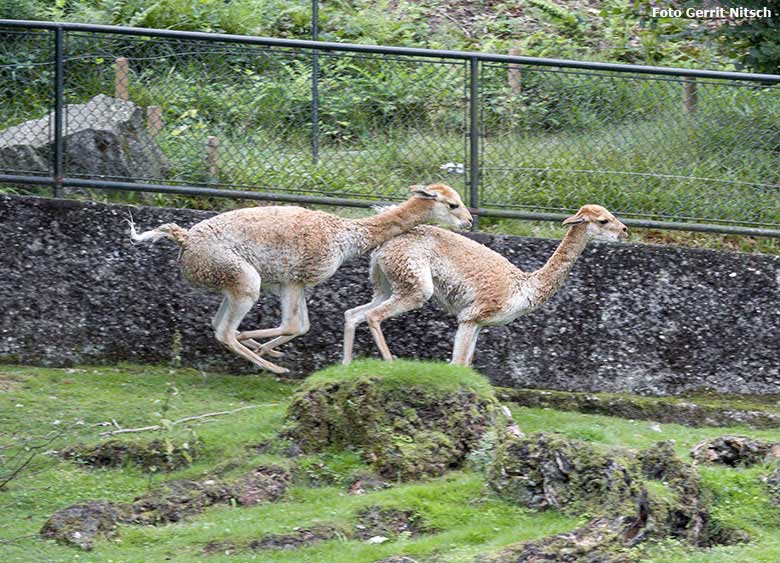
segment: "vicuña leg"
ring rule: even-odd
[[[472,362],[479,332],[481,327],[477,324],[472,322],[464,322],[459,325],[455,338],[452,359],[450,363],[469,366]]]
[[[237,329],[241,321],[259,298],[260,288],[260,277],[254,269],[248,268],[244,270],[243,275],[238,284],[225,290],[226,307],[222,316],[218,319],[219,323],[215,330],[216,338],[232,351],[259,366],[281,375],[290,371],[260,357],[237,340]]]
[[[220,323],[228,307],[228,298],[224,297],[217,312],[212,319],[212,328],[216,330],[217,327]],[[247,339],[242,342],[248,348],[256,351],[261,348],[261,344],[253,339]],[[271,352],[269,355],[273,357],[280,357],[284,355],[279,352]],[[241,334],[237,330],[236,335]]]
[[[395,295],[377,307],[369,311],[365,315],[366,321],[383,358],[388,361],[392,361],[392,355],[381,330],[381,323],[385,320],[402,314],[408,311],[419,308],[425,303],[426,299],[423,295],[398,297],[399,296]]]
[[[308,332],[310,325],[304,291],[304,287],[296,287],[282,292],[282,326],[284,329],[284,333],[270,341],[263,344],[260,350],[260,355],[278,353],[273,349],[291,340]]]
[[[268,329],[261,329],[241,332],[238,336],[238,340],[274,338],[278,336],[292,334],[291,321],[293,314],[298,315],[297,310],[299,306],[300,297],[303,293],[303,287],[294,285],[285,285],[280,288],[280,297],[282,313],[282,318],[280,326]]]
[[[351,363],[353,352],[355,334],[357,326],[366,321],[366,313],[382,304],[389,296],[385,294],[377,294],[370,303],[356,307],[345,312],[345,323],[343,353],[343,365]]]

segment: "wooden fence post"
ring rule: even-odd
[[[121,57],[116,59],[115,63],[115,97],[122,100],[129,100],[129,67],[128,58]]]
[[[688,78],[685,78],[683,82],[683,98],[684,110],[688,113],[694,113],[697,111],[698,103],[698,95],[696,79],[692,77]]]
[[[521,81],[522,74],[519,65],[510,63],[508,66],[508,84],[513,93],[518,94],[520,93],[522,88]],[[519,48],[514,47],[509,50],[509,56],[520,56],[521,52]]]
[[[147,106],[147,131],[155,138],[162,130],[163,126],[161,114],[161,106]]]
[[[216,181],[219,176],[219,151],[220,139],[215,136],[208,136],[206,144],[206,159],[208,166],[208,173],[211,181]]]

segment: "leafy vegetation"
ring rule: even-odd
[[[65,369],[0,366],[0,472],[25,438],[47,435],[54,428],[64,428],[62,435],[36,458],[35,464],[0,490],[0,551],[3,561],[139,561],[162,560],[185,561],[370,562],[398,553],[417,557],[436,556],[452,563],[463,563],[513,543],[571,530],[584,521],[552,511],[536,512],[509,504],[490,493],[481,474],[475,470],[451,472],[442,477],[352,496],[345,493],[351,478],[367,469],[358,452],[337,452],[290,458],[260,448],[278,432],[294,385],[261,377],[240,377],[158,366],[123,365],[115,367],[80,367]],[[118,540],[99,540],[91,555],[41,539],[36,534],[48,516],[67,505],[87,499],[128,501],[167,480],[182,478],[233,478],[264,462],[291,468],[296,478],[284,501],[250,507],[216,506],[186,520],[164,526],[121,526]],[[780,558],[780,508],[771,505],[761,477],[772,469],[762,465],[738,469],[710,466],[700,468],[704,485],[713,502],[713,515],[724,525],[747,530],[754,539],[749,543],[697,551],[676,542],[645,543],[641,560],[690,562],[719,561],[770,562]],[[174,440],[197,438],[202,444],[191,466],[166,473],[144,471],[134,464],[108,469],[86,469],[54,454],[73,441],[96,443],[103,440],[97,434],[117,427],[139,427],[204,413],[231,410],[250,405],[260,406],[213,419],[208,424],[199,419],[161,432]],[[697,428],[551,410],[512,407],[513,416],[524,432],[552,431],[599,446],[650,447],[660,439],[675,439],[677,454],[685,458],[689,449],[702,439],[728,433],[778,440],[780,432],[739,428]],[[361,511],[370,506],[413,511],[431,532],[374,545],[357,539],[332,539],[293,550],[269,550],[228,555],[218,550],[204,554],[207,545],[222,542],[245,543],[275,533],[289,533],[295,528],[330,524],[343,529],[353,528]],[[124,440],[147,441],[161,434],[155,431],[120,437]],[[416,375],[425,378],[430,374],[421,363]]]
[[[389,57],[325,54],[320,55],[319,158],[311,155],[311,56],[306,53],[285,53],[228,45],[75,34],[68,36],[68,101],[82,102],[99,93],[112,93],[114,58],[130,58],[130,98],[140,106],[161,106],[164,128],[155,140],[169,161],[168,182],[375,199],[402,198],[408,183],[443,180],[464,191],[468,180],[456,165],[467,162],[468,109],[463,98],[467,72],[459,64],[427,63]],[[486,65],[480,77],[483,148],[481,205],[561,213],[593,200],[629,218],[665,218],[669,220],[776,225],[780,219],[777,144],[780,140],[778,90],[763,85],[718,87],[701,81],[691,107],[684,104],[681,81],[521,67],[520,89],[509,84],[506,65]],[[526,55],[730,70],[743,63],[746,50],[771,56],[772,46],[749,48],[744,40],[721,45],[717,32],[740,33],[741,27],[702,29],[689,19],[648,17],[649,3],[616,0],[595,4],[570,1],[438,0],[433,2],[339,0],[321,3],[320,40],[501,52],[514,48]],[[311,37],[309,0],[56,0],[8,0],[5,13],[20,17],[298,38]],[[48,113],[53,69],[43,63],[51,56],[50,42],[35,34],[9,37],[0,48],[0,95],[7,101],[0,110],[0,128]],[[777,252],[775,240],[639,232],[637,239],[752,251]],[[123,201],[223,209],[232,204],[182,196],[128,196]],[[490,231],[526,233],[537,226],[487,218],[480,227]],[[218,172],[211,171],[203,152],[209,135],[220,139]],[[95,190],[89,197],[116,200],[121,196]],[[744,35],[765,37],[764,31],[749,28]],[[455,173],[441,170],[446,163],[455,163]]]

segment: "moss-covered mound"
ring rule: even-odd
[[[535,560],[531,556],[542,557],[562,552],[576,553],[580,548],[601,553],[594,561],[624,561],[625,550],[648,538],[676,538],[697,546],[706,546],[745,540],[744,534],[712,525],[697,468],[676,457],[672,442],[660,442],[648,449],[637,451],[600,447],[584,442],[544,433],[522,438],[502,432],[496,446],[494,463],[489,468],[489,483],[502,496],[522,505],[539,509],[554,508],[573,515],[592,514],[598,516],[573,533],[544,539],[512,548],[487,561],[503,562]]]
[[[450,469],[459,467],[495,421],[497,412],[493,391],[486,379],[469,368],[429,362],[397,361],[392,362],[362,361],[347,366],[330,368],[312,375],[293,398],[287,413],[288,425],[285,435],[298,443],[304,452],[310,453],[335,448],[358,448],[381,476],[394,480],[406,480],[439,475]]]

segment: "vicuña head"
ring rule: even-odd
[[[427,186],[419,185],[410,186],[410,190],[414,196],[434,202],[430,215],[430,219],[435,222],[456,227],[467,228],[471,226],[473,219],[471,214],[462,201],[457,191],[447,185],[441,184],[432,184]]]
[[[583,225],[578,228],[585,228],[589,239],[594,240],[616,241],[620,239],[625,239],[628,235],[627,227],[605,208],[598,205],[591,204],[582,206],[576,214],[562,221],[564,225],[574,226]]]

